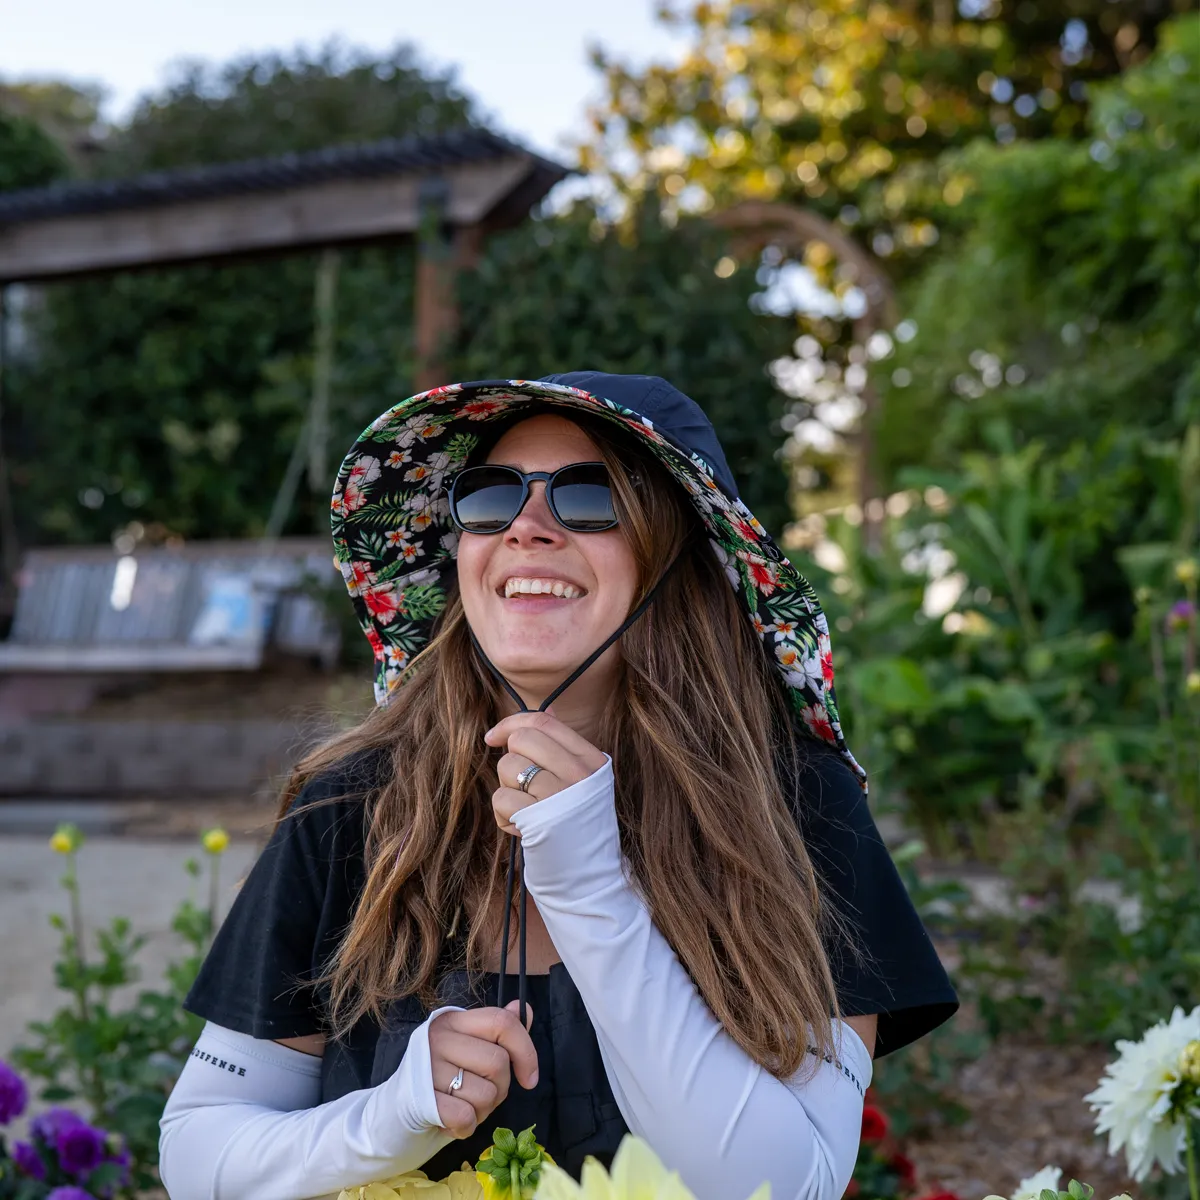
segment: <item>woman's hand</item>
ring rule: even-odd
[[[448,1132],[461,1139],[468,1137],[508,1095],[512,1075],[527,1089],[536,1085],[538,1074],[537,1054],[527,1029],[522,1027],[517,1016],[518,999],[503,1008],[487,1007],[442,1013],[430,1023],[428,1035],[439,1118]],[[447,1089],[462,1068],[462,1086],[451,1093]],[[527,1021],[532,1025],[532,1011],[526,1003]]]
[[[516,713],[505,718],[485,734],[485,742],[492,747],[506,746],[508,752],[499,760],[498,771],[501,787],[493,794],[493,809],[497,822],[505,833],[520,836],[512,818],[515,813],[588,777],[605,765],[605,754],[548,712]],[[533,763],[542,768],[530,782],[528,791],[519,790],[518,774]]]

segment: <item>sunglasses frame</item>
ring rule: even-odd
[[[609,479],[609,488],[612,492],[607,463],[590,461],[566,464],[553,472],[525,472],[503,464],[479,464],[466,468],[453,479],[447,492],[451,519],[459,531],[480,536],[489,536],[506,531],[522,512],[531,494],[530,483],[537,481],[544,482],[547,506],[558,524],[572,533],[605,532],[617,527],[619,522],[615,515],[611,523],[588,529],[577,529],[563,521],[557,510],[553,497],[554,480],[561,473],[581,467],[600,467]],[[521,495],[519,503],[511,518],[503,526],[483,532],[467,528],[459,522],[456,510],[456,490],[460,481],[473,470],[490,470],[506,471],[521,481]]]

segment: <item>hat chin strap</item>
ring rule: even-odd
[[[645,613],[663,585],[683,556],[682,549],[671,562],[643,600],[614,632],[557,687],[542,702],[536,711],[543,712],[570,686],[575,682]],[[516,872],[517,848],[520,839],[514,836],[511,840],[507,873],[506,894],[496,1007],[503,1007],[512,902]],[[527,987],[526,964],[527,892],[522,848],[520,875],[518,949],[519,963],[518,980],[519,1020],[525,1025]],[[470,639],[481,659],[517,706],[521,713],[532,711],[511,684],[487,656],[475,635],[468,625]]]

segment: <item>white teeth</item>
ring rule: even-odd
[[[504,592],[506,599],[518,594],[553,595],[564,598],[575,598],[582,594],[582,590],[560,580],[528,578],[511,577],[506,580]]]

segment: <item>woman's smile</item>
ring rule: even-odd
[[[618,628],[630,611],[638,588],[638,569],[630,546],[620,527],[594,532],[575,532],[560,524],[549,507],[543,482],[533,482],[523,508],[508,527],[497,534],[461,534],[457,558],[458,579],[465,615],[486,656],[517,690],[534,703],[551,692]],[[486,461],[528,471],[553,472],[571,463],[599,461],[601,451],[579,426],[557,415],[538,415],[514,425],[497,442]],[[587,673],[593,685],[616,665],[616,648]]]

